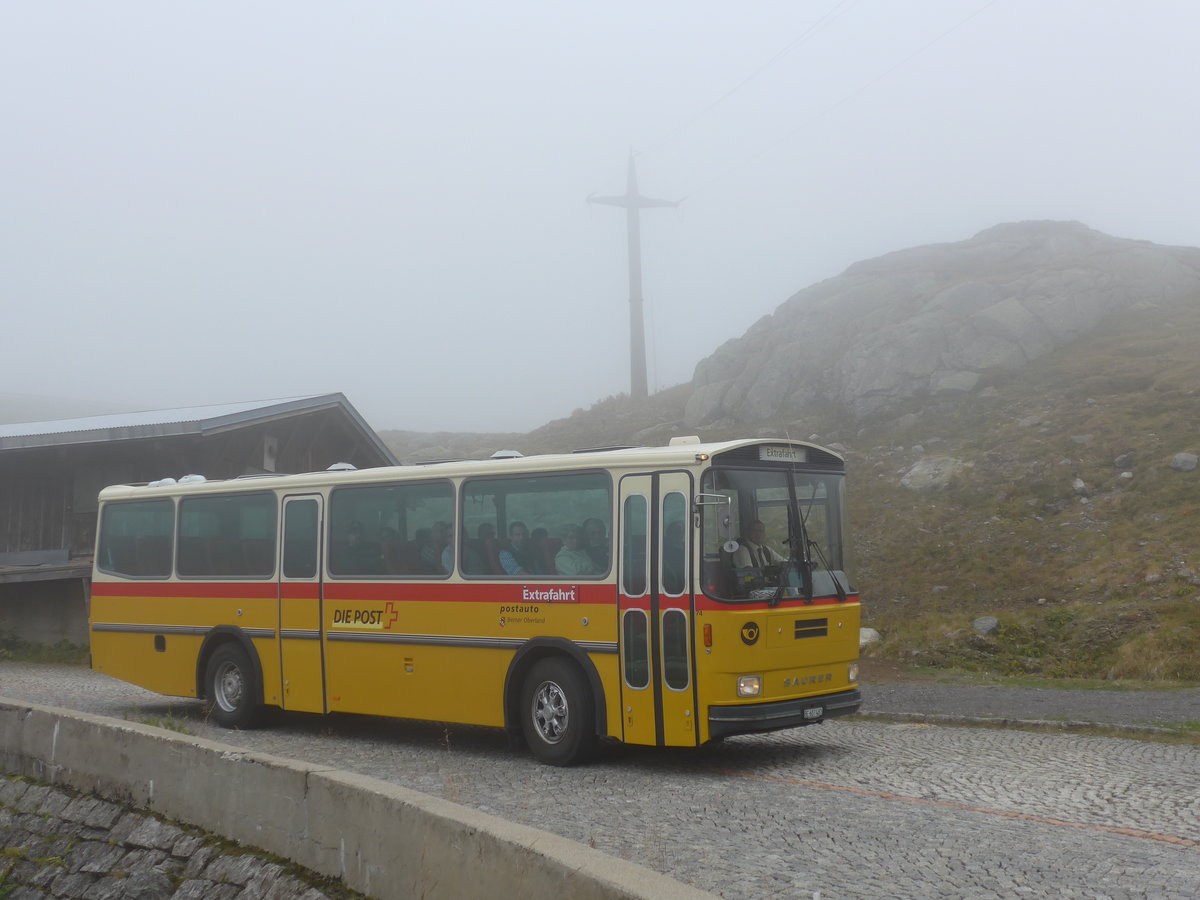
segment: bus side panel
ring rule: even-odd
[[[503,726],[502,695],[505,671],[512,656],[512,651],[386,643],[363,643],[338,640],[332,635],[326,649],[330,712],[347,712],[492,726]]]
[[[273,585],[210,584],[203,587],[175,582],[150,583],[93,582],[91,605],[91,653],[93,669],[167,696],[196,697],[196,667],[206,634],[214,627],[227,626],[251,633],[264,676],[263,694],[266,704],[278,704],[280,691],[278,654],[276,640],[276,601],[265,595],[274,590]],[[205,595],[206,588],[224,596]],[[253,593],[261,596],[229,596]]]
[[[202,642],[199,637],[174,635],[164,637],[165,648],[163,652],[157,652],[154,647],[154,635],[105,632],[93,632],[89,640],[93,670],[167,696],[196,697],[195,662]]]
[[[498,594],[492,586],[449,584],[432,586],[416,584],[333,588],[335,598],[326,604],[326,674],[329,710],[494,726],[504,726],[504,684],[513,657],[524,641],[549,634],[577,641],[615,643],[610,604],[535,602],[492,602],[478,599],[481,591],[503,598],[512,593],[508,586]],[[619,694],[616,689],[616,654],[590,654],[605,684],[610,723],[619,723]],[[407,595],[452,597],[449,601],[388,599]]]

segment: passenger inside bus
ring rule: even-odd
[[[565,576],[593,576],[603,573],[582,545],[582,529],[578,526],[572,525],[567,527],[563,534],[563,544],[554,557],[554,565],[558,573]]]
[[[379,545],[366,541],[364,525],[359,521],[352,521],[348,529],[345,543],[341,549],[338,568],[341,573],[354,574],[381,574],[384,570],[384,562],[380,552]]]
[[[509,575],[543,574],[536,558],[527,527],[523,522],[515,521],[509,525],[509,542],[499,551],[498,558],[504,572]]]
[[[598,572],[605,572],[609,569],[610,561],[610,545],[605,524],[599,518],[589,518],[583,522],[582,531],[585,551],[597,567]]]
[[[443,521],[436,521],[432,526],[427,537],[420,545],[420,555],[423,571],[427,574],[445,574],[451,571],[453,567],[453,547],[450,539],[451,531],[450,525]]]

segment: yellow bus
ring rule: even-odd
[[[501,727],[546,764],[569,765],[588,759],[605,739],[640,745],[692,747],[733,735],[809,725],[858,710],[859,598],[848,574],[843,458],[814,444],[774,439],[707,443],[685,436],[664,447],[610,449],[528,457],[504,451],[490,459],[211,480],[196,475],[102,490],[90,611],[91,652],[94,669],[165,695],[205,698],[215,722],[230,728],[251,727],[266,707],[310,713],[345,712]]]

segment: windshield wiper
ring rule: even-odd
[[[799,504],[793,500],[791,509],[792,519],[796,524],[798,535],[789,535],[789,553],[788,566],[789,570],[797,570],[800,575],[806,604],[813,603],[812,562],[809,550],[810,545],[817,546],[809,539],[804,519],[800,512]],[[776,595],[776,604],[784,589],[782,582],[786,579],[781,579],[781,584]],[[799,548],[799,559],[797,554]]]

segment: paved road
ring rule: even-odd
[[[545,767],[507,750],[502,735],[490,730],[351,717],[282,716],[269,731],[232,732],[206,725],[197,702],[168,700],[84,670],[0,662],[0,696],[140,720],[180,716],[194,733],[236,746],[324,763],[385,779],[569,837],[731,898],[878,898],[1143,897],[1194,898],[1200,895],[1200,747],[1077,735],[884,723],[850,719],[772,735],[737,738],[701,750],[668,752],[618,747],[592,766],[564,770]]]

